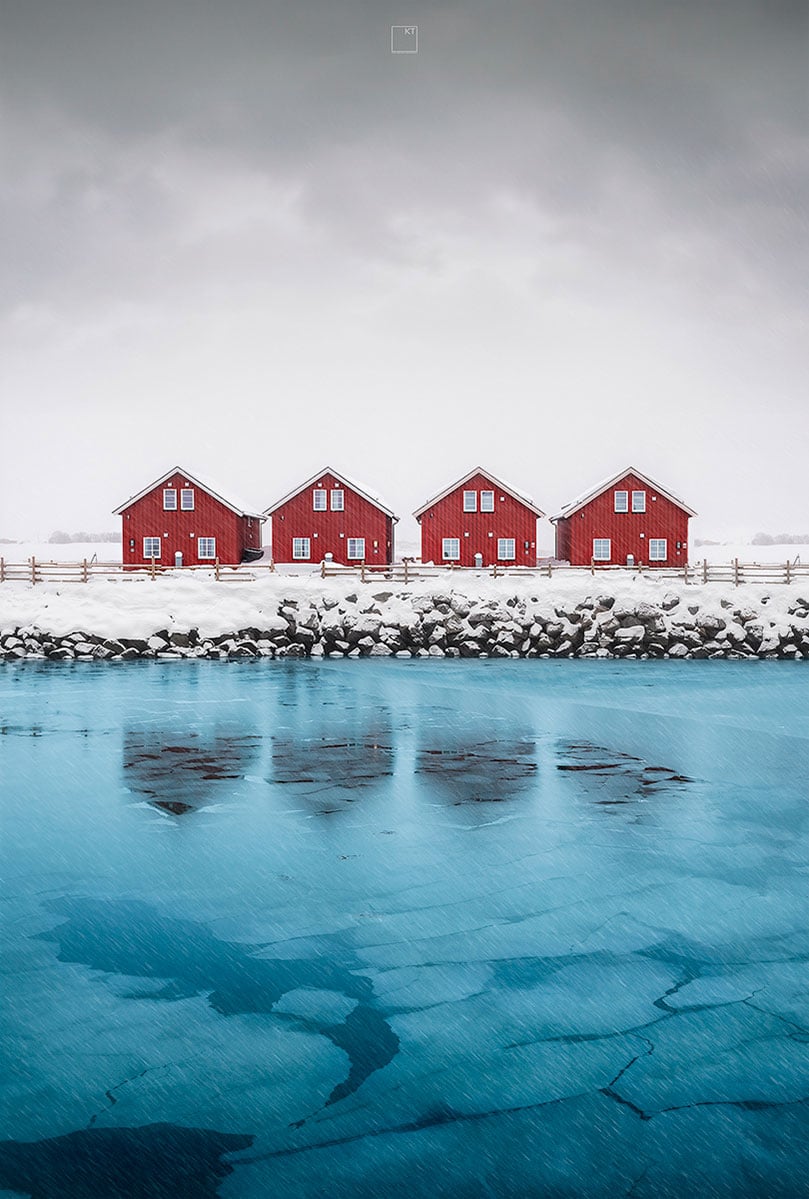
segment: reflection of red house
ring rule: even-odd
[[[478,467],[431,499],[413,513],[421,527],[421,556],[423,561],[464,566],[489,566],[495,564],[535,565],[537,558],[537,519],[544,515],[532,500]]]
[[[227,500],[180,467],[175,467],[115,510],[122,518],[122,560],[125,568],[142,568],[154,562],[160,566],[213,565],[217,557],[222,564],[234,565],[261,557],[261,527],[264,517],[259,513]]]
[[[329,554],[334,562],[345,565],[362,563],[388,565],[393,561],[393,525],[398,519],[376,496],[329,468],[325,468],[265,511],[272,519],[272,558],[279,563],[321,563]]]
[[[688,518],[697,514],[675,496],[635,469],[628,468],[565,506],[552,520],[556,528],[556,557],[575,565],[588,565],[592,562],[617,565],[643,563],[661,566],[680,566],[688,560]]]

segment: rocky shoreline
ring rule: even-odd
[[[153,659],[323,658],[395,657],[404,658],[540,658],[809,659],[809,599],[798,598],[788,606],[788,617],[770,618],[765,595],[756,607],[739,605],[726,597],[709,606],[672,592],[656,603],[627,602],[606,594],[587,596],[575,604],[547,596],[505,596],[501,599],[478,599],[454,592],[417,593],[380,591],[338,597],[323,595],[314,600],[280,599],[275,613],[264,618],[261,624],[207,636],[196,626],[184,630],[163,628],[146,637],[106,637],[78,629],[58,635],[35,626],[0,629],[0,660],[42,659],[83,661]]]

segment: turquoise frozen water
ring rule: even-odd
[[[3,894],[3,1044],[0,1194],[34,1194],[37,1199],[375,1197],[394,1189],[407,1196],[792,1196],[807,1195],[809,1127],[809,674],[800,662],[302,662],[18,664],[0,673]]]

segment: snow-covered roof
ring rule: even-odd
[[[175,475],[182,475],[183,479],[190,482],[211,496],[238,515],[255,518],[263,521],[267,518],[254,507],[244,504],[233,497],[229,500],[225,498],[221,491],[209,484],[204,483],[180,466],[175,466],[135,495],[131,496],[127,501],[114,510],[114,514],[120,514],[136,502]]]
[[[498,488],[529,508],[539,517],[544,516],[544,512],[539,509],[532,497],[508,484],[479,465],[436,495],[412,513],[417,519],[430,508],[460,487],[475,475],[481,474]]]
[[[569,517],[594,499],[629,475],[635,476],[658,494],[665,497],[684,511],[690,516],[697,516],[696,512],[686,505],[684,501],[635,468],[631,466],[601,482],[565,505],[557,514],[549,518],[553,522]]]
[[[360,495],[391,518],[396,523],[399,519],[382,501],[378,494],[356,481],[349,478],[330,467],[326,466],[316,474],[295,488],[265,510],[265,515],[269,516],[279,508],[306,489],[319,481],[326,475],[330,475],[342,483],[349,489]]]

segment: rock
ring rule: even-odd
[[[623,644],[630,644],[642,641],[646,631],[643,625],[633,625],[635,626],[622,627],[616,630],[614,635],[616,643]]]
[[[370,656],[392,656],[392,651],[388,646],[381,644],[376,644],[370,651]]]

